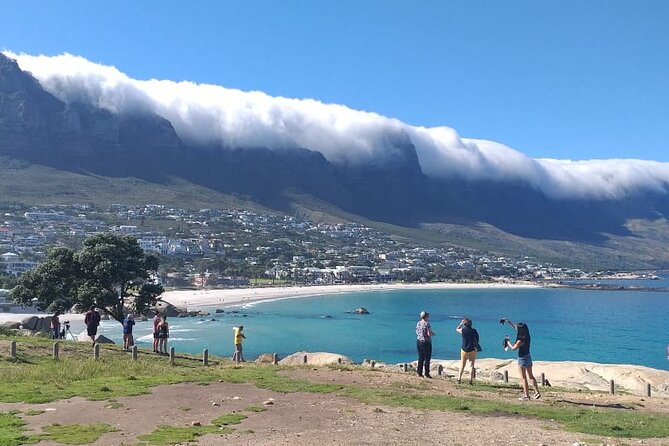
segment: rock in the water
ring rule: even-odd
[[[362,307],[360,307],[355,309],[355,313],[358,314],[364,315],[369,314],[369,312],[366,308]]]
[[[167,302],[159,301],[154,305],[154,310],[158,311],[163,315],[170,317],[176,317],[180,314],[185,312],[187,316],[187,310],[182,310],[171,304]]]
[[[224,313],[224,310],[222,309],[216,309],[215,312],[217,314]]]

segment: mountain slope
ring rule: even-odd
[[[667,266],[667,257],[654,247],[666,238],[665,225],[652,223],[664,221],[669,212],[669,194],[664,191],[636,191],[617,198],[555,198],[521,180],[488,180],[425,176],[411,139],[400,131],[385,136],[385,149],[394,155],[359,164],[348,162],[330,162],[320,151],[291,147],[283,149],[260,147],[231,148],[225,144],[198,144],[182,140],[169,120],[151,111],[139,108],[117,114],[81,101],[63,102],[43,89],[39,82],[12,60],[0,53],[0,183],[3,201],[44,202],[71,202],[90,201],[100,204],[123,201],[177,203],[185,207],[238,204],[272,210],[354,220],[385,228],[399,235],[431,243],[448,243],[507,253],[524,253],[564,263],[597,264],[625,267]]]

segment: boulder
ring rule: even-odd
[[[21,324],[22,328],[28,330],[35,331],[40,318],[36,316],[31,316],[24,318],[21,322]]]
[[[35,327],[35,331],[39,332],[50,333],[51,331],[51,321],[52,317],[51,316],[48,316],[40,318],[36,325]]]
[[[1,327],[9,329],[20,329],[21,324],[20,322],[6,321],[0,325]]]
[[[260,355],[259,355],[254,362],[254,363],[259,364],[273,364],[273,354],[269,353],[264,353]]]
[[[159,301],[155,304],[154,309],[160,312],[160,313],[169,317],[178,317],[181,313],[185,312],[187,314],[187,310],[182,310],[171,304],[163,301]]]
[[[366,308],[362,307],[358,307],[360,308],[356,308],[354,312],[357,314],[365,315],[369,314],[369,312]]]
[[[285,357],[279,361],[279,364],[284,365],[300,365],[304,364],[304,356],[307,355],[307,363],[311,365],[344,364],[354,364],[354,362],[348,357],[334,353],[322,352],[297,352]]]
[[[222,309],[216,309],[215,312],[217,314],[224,313],[224,310]]]
[[[96,343],[103,344],[115,344],[115,342],[103,335],[98,334],[95,339]],[[82,342],[91,342],[91,338],[88,335],[86,331],[82,331],[77,337],[77,341]]]

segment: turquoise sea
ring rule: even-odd
[[[361,292],[265,302],[227,309],[225,314],[217,314],[204,318],[171,318],[171,345],[178,351],[201,353],[205,347],[214,355],[231,356],[233,326],[244,325],[247,338],[243,346],[248,359],[265,352],[276,352],[283,356],[298,351],[324,351],[341,353],[359,362],[366,358],[391,363],[412,361],[415,356],[415,326],[420,310],[430,311],[432,328],[437,334],[433,341],[433,358],[454,359],[459,357],[460,337],[454,330],[462,316],[471,318],[480,334],[483,350],[479,357],[514,358],[514,353],[502,351],[501,343],[505,334],[513,335],[511,327],[498,324],[499,317],[528,323],[532,336],[532,355],[535,360],[566,360],[637,364],[668,370],[667,350],[669,342],[669,293],[634,291],[590,291],[567,289],[530,289],[406,290]],[[150,346],[151,338],[151,322],[139,322],[135,328],[135,336],[139,346]],[[117,342],[121,342],[121,327],[116,321],[104,321],[100,332]],[[369,316],[348,313],[361,305],[369,310]],[[656,286],[661,286],[658,281],[651,281]]]

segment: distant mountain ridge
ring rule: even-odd
[[[604,245],[610,236],[629,237],[633,235],[626,224],[630,219],[651,220],[665,219],[669,212],[669,195],[661,192],[645,192],[630,195],[622,199],[554,199],[522,182],[427,178],[422,171],[410,139],[398,133],[388,140],[388,145],[398,156],[363,165],[332,164],[321,153],[305,148],[269,149],[261,147],[235,149],[186,143],[179,137],[170,121],[154,113],[146,111],[117,114],[79,102],[67,104],[45,91],[34,77],[20,69],[16,62],[0,53],[0,155],[79,174],[93,174],[113,178],[134,177],[160,185],[168,178],[178,178],[221,193],[243,196],[268,208],[290,213],[297,207],[305,208],[311,200],[301,201],[298,197],[309,197],[334,209],[372,221],[410,228],[455,224],[473,227],[480,223],[493,226],[509,234],[529,239],[580,242],[595,246]]]

